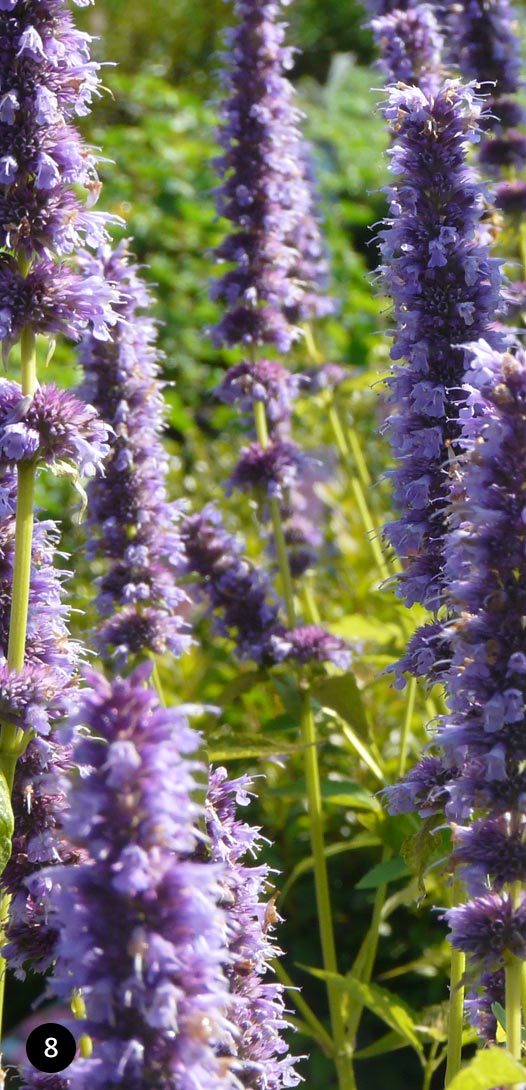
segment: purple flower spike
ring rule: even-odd
[[[211,840],[212,860],[222,863],[226,869],[225,894],[224,898],[229,930],[229,950],[232,960],[229,972],[232,1020],[240,1031],[234,1070],[242,1085],[259,1090],[279,1090],[297,1085],[302,1080],[294,1068],[295,1057],[290,1056],[281,1032],[291,1027],[286,1018],[283,985],[266,979],[270,971],[270,961],[281,953],[275,944],[272,934],[273,926],[279,919],[272,900],[268,900],[268,866],[246,865],[243,861],[247,854],[256,855],[261,841],[260,831],[239,820],[236,815],[236,804],[243,806],[248,802],[252,783],[248,775],[229,781],[224,767],[211,770],[207,800],[207,827]]]
[[[79,740],[73,757],[86,773],[70,783],[67,831],[70,841],[88,856],[75,867],[60,867],[60,886],[54,889],[52,919],[59,921],[58,959],[52,984],[55,993],[69,1001],[73,981],[82,991],[88,1018],[80,1027],[95,1038],[92,1059],[76,1061],[67,1073],[74,1088],[143,1090],[145,1086],[194,1090],[198,1085],[211,1090],[240,1090],[233,1068],[239,1031],[231,1019],[227,915],[220,905],[228,882],[225,864],[199,860],[201,839],[196,823],[205,813],[198,801],[198,777],[206,772],[195,756],[201,739],[190,729],[184,707],[161,708],[157,695],[147,685],[149,668],[142,667],[126,680],[107,681],[93,673],[78,716],[79,723],[90,729],[91,737]]]
[[[484,972],[481,977],[479,989],[475,989],[469,992],[465,1001],[465,1007],[470,1024],[474,1027],[482,1038],[489,1044],[495,1044],[497,1035],[497,1020],[493,1011],[495,1003],[499,1003],[503,1008],[505,1004],[505,974],[503,969],[492,972]]]
[[[499,266],[476,236],[482,205],[482,191],[466,161],[467,148],[476,135],[481,103],[473,88],[448,80],[434,98],[419,89],[400,86],[391,88],[385,112],[396,139],[390,167],[399,180],[389,191],[391,216],[381,237],[385,291],[393,297],[396,323],[391,358],[405,361],[396,365],[389,381],[391,402],[395,410],[387,425],[398,467],[393,473],[394,501],[401,517],[386,527],[387,538],[405,562],[399,581],[399,592],[409,605],[418,601],[435,612],[442,602],[443,554],[448,483],[448,451],[459,435],[459,394],[465,367],[461,344],[482,335],[496,346],[501,340],[491,327],[498,301]]]
[[[441,759],[434,756],[425,756],[414,766],[403,780],[385,789],[388,809],[391,814],[408,813],[417,813],[423,818],[443,812],[448,801],[450,784],[459,774],[458,769],[445,767]]]
[[[32,399],[23,397],[20,386],[16,383],[0,379],[0,458],[5,464],[36,460],[51,464],[67,462],[77,467],[82,476],[91,476],[102,469],[104,460],[108,453],[108,426],[101,421],[93,408],[84,404],[69,391],[61,390],[54,385],[39,388]]]
[[[389,83],[401,82],[408,84],[414,84],[430,91],[437,90],[442,68],[441,60],[444,42],[440,27],[430,4],[419,4],[404,11],[401,7],[370,21],[375,40],[380,52],[380,67]]]
[[[117,288],[119,321],[112,340],[103,342],[90,335],[84,337],[79,354],[85,377],[80,394],[96,408],[102,420],[111,426],[110,454],[105,463],[104,476],[97,476],[88,487],[89,555],[103,557],[107,571],[101,576],[97,606],[101,614],[110,618],[99,628],[98,639],[103,655],[114,654],[122,666],[127,656],[150,650],[158,654],[168,649],[179,656],[190,643],[179,609],[185,597],[177,582],[184,561],[178,523],[182,513],[178,505],[167,501],[166,483],[169,461],[161,440],[166,415],[159,376],[160,354],[155,346],[156,328],[148,313],[152,301],[135,265],[129,258],[127,244],[122,242],[114,252],[102,250],[97,257],[84,259],[85,273]]]
[[[300,334],[294,321],[330,309],[316,300],[326,275],[325,261],[305,163],[305,149],[298,126],[302,116],[293,104],[293,88],[284,73],[292,66],[292,51],[284,45],[284,26],[277,21],[281,6],[280,0],[235,0],[234,8],[240,22],[227,36],[225,85],[229,94],[221,109],[222,127],[218,138],[224,152],[215,162],[222,183],[217,192],[218,213],[232,223],[233,231],[215,252],[218,260],[234,266],[213,284],[212,295],[225,303],[228,311],[212,333],[215,345],[274,344],[281,351],[287,351]]]
[[[461,875],[471,896],[483,894],[488,888],[489,882],[494,890],[498,892],[508,883],[519,881],[523,884],[526,880],[526,845],[524,841],[525,827],[511,824],[508,814],[492,820],[479,820],[469,827],[455,826],[453,830],[455,846],[452,858],[454,864],[462,866]]]
[[[451,5],[446,19],[449,54],[452,60],[459,65],[463,77],[468,80],[486,81],[493,96],[498,99],[503,95],[515,93],[519,88],[521,62],[520,55],[520,38],[517,33],[518,25],[513,6],[508,0],[492,0],[491,4],[483,0],[466,0],[461,4]]]
[[[99,94],[98,64],[90,60],[90,35],[76,30],[71,14],[63,0],[28,0],[24,3],[3,0],[0,35],[0,248],[24,252],[26,257],[68,254],[85,244],[98,245],[107,237],[106,224],[117,218],[91,212],[74,193],[73,186],[85,188],[90,204],[100,188],[96,170],[96,155],[84,146],[71,123],[88,113],[94,96]]]

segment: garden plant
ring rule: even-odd
[[[0,1085],[25,1090],[278,1090],[299,1085],[345,1090],[495,1090],[526,1085],[526,120],[523,7],[503,1],[329,3],[324,16],[351,36],[345,51],[317,48],[310,21],[323,13],[305,0],[230,0],[197,13],[187,4],[120,7],[119,0],[0,0],[0,646]],[[122,69],[112,67],[111,42],[124,44]]]

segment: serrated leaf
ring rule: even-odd
[[[418,883],[418,890],[421,897],[425,897],[426,893],[424,879],[425,874],[437,848],[437,840],[435,834],[438,827],[443,821],[443,817],[439,815],[433,815],[424,819],[418,831],[413,835],[406,838],[401,846],[400,853],[403,859],[416,876]]]
[[[400,877],[409,875],[411,873],[405,861],[399,855],[379,863],[372,867],[356,884],[355,889],[375,889],[382,885],[395,880]]]
[[[316,977],[333,982],[356,1002],[369,1010],[403,1038],[407,1044],[414,1048],[420,1056],[423,1052],[423,1046],[417,1035],[416,1029],[417,1021],[416,1017],[407,1004],[399,997],[388,991],[373,984],[366,984],[351,975],[342,976],[338,974],[302,965],[301,967]]]
[[[499,1047],[495,1047],[479,1051],[471,1062],[458,1072],[449,1085],[448,1090],[493,1090],[500,1086],[512,1087],[519,1083],[526,1081],[526,1068],[515,1059],[510,1053]]]
[[[9,788],[4,774],[0,770],[0,874],[3,872],[11,855],[12,847],[12,841],[14,829],[14,819]]]

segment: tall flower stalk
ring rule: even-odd
[[[241,366],[246,378],[236,400],[251,403],[256,440],[243,450],[231,480],[234,486],[257,488],[270,519],[288,630],[282,643],[294,647],[300,663],[323,657],[326,635],[316,626],[299,626],[285,527],[289,500],[300,480],[302,456],[290,439],[283,412],[273,419],[273,408],[287,399],[291,381],[272,360],[262,362],[257,349],[272,347],[286,353],[302,334],[294,322],[316,313],[316,283],[319,289],[320,264],[314,264],[305,244],[316,230],[299,126],[300,115],[293,105],[293,91],[285,73],[292,65],[292,52],[284,44],[284,26],[277,21],[281,6],[276,0],[236,0],[234,7],[239,22],[227,36],[224,81],[228,93],[220,109],[222,124],[218,138],[223,150],[216,163],[221,182],[217,195],[218,211],[234,228],[215,252],[219,261],[228,261],[232,267],[213,284],[213,297],[225,303],[225,312],[212,334],[216,345],[239,345],[247,355]],[[338,971],[325,854],[317,748],[310,699],[307,693],[302,702],[301,728],[305,751],[309,822],[313,852],[317,906],[324,967],[331,975]],[[354,1076],[347,1052],[340,991],[333,983],[327,985],[340,1088],[354,1086]],[[272,382],[281,393],[272,392]]]

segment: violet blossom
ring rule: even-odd
[[[437,91],[442,72],[442,57],[444,42],[440,24],[433,10],[433,5],[423,3],[405,8],[396,6],[391,10],[372,19],[370,24],[380,53],[379,65],[388,83],[400,82],[419,86],[430,92]]]
[[[83,403],[68,390],[61,390],[53,384],[38,388],[32,398],[23,397],[19,384],[0,379],[0,460],[5,464],[33,461],[54,465],[67,463],[77,468],[81,476],[91,476],[102,469],[108,450],[108,427],[99,418],[93,407]]]
[[[183,553],[178,523],[181,516],[180,507],[167,499],[166,479],[170,462],[161,442],[166,415],[159,375],[161,357],[156,345],[156,325],[148,313],[153,301],[128,253],[127,243],[122,243],[112,252],[108,248],[82,262],[86,272],[117,288],[120,301],[117,308],[119,323],[111,341],[102,342],[93,335],[84,336],[78,355],[85,375],[80,394],[97,408],[101,418],[111,427],[110,453],[103,470],[88,486],[89,558],[101,558],[106,568],[100,579],[96,606],[104,618],[97,631],[98,646],[105,657],[114,655],[122,666],[128,657],[148,650],[161,654],[167,649],[179,656],[191,642],[179,611],[185,596],[177,582],[182,569]]]
[[[448,452],[459,436],[459,394],[465,367],[462,343],[482,335],[496,347],[502,338],[491,328],[498,302],[499,262],[488,257],[488,244],[477,235],[482,208],[482,190],[466,161],[467,149],[476,136],[482,103],[473,86],[463,86],[457,81],[447,81],[434,97],[418,88],[391,87],[384,113],[390,122],[396,142],[390,154],[396,184],[389,188],[390,218],[380,235],[383,264],[380,269],[385,290],[393,299],[396,325],[391,356],[397,362],[389,380],[390,400],[394,410],[387,425],[398,467],[392,473],[394,502],[400,517],[386,527],[386,536],[405,563],[398,581],[399,593],[409,605],[418,601],[435,612],[441,606],[443,583],[443,554],[448,483]]]
[[[283,985],[267,978],[271,971],[270,962],[281,953],[275,943],[272,931],[279,918],[269,894],[269,867],[265,864],[256,866],[245,861],[247,856],[255,856],[260,848],[262,837],[259,829],[252,827],[237,818],[237,807],[248,804],[252,780],[246,775],[229,781],[224,767],[211,770],[206,806],[207,826],[211,841],[211,858],[226,867],[224,904],[228,919],[230,964],[227,970],[231,995],[231,1017],[238,1030],[234,1071],[242,1084],[256,1090],[274,1090],[297,1085],[301,1080],[294,1068],[295,1059],[289,1053],[282,1031],[291,1027],[286,1017]]]
[[[253,345],[272,344],[286,352],[301,333],[294,321],[330,309],[315,299],[325,280],[324,256],[305,159],[305,148],[299,128],[301,114],[293,103],[293,89],[285,74],[292,67],[293,51],[284,44],[284,26],[277,21],[281,7],[281,0],[234,0],[239,25],[227,34],[224,58],[227,95],[219,113],[223,123],[218,138],[224,152],[215,162],[222,183],[217,192],[218,213],[232,223],[233,231],[216,250],[217,259],[235,266],[213,284],[213,297],[224,302],[228,310],[212,332],[216,345]]]
[[[87,855],[77,866],[60,868],[60,886],[54,885],[52,918],[59,921],[58,958],[52,982],[53,991],[68,1001],[73,987],[81,988],[87,1016],[78,1028],[93,1035],[94,1047],[92,1058],[77,1060],[67,1072],[72,1089],[116,1086],[132,1090],[206,1087],[237,1090],[240,1085],[233,1071],[238,1031],[232,1019],[228,972],[232,962],[227,915],[221,904],[228,878],[224,863],[207,860],[198,823],[205,813],[196,793],[204,768],[197,754],[201,739],[189,726],[186,707],[163,708],[148,683],[150,667],[143,665],[128,678],[108,681],[93,672],[77,720],[92,735],[77,742],[74,761],[85,768],[85,776],[70,783],[67,832],[70,842]]]

